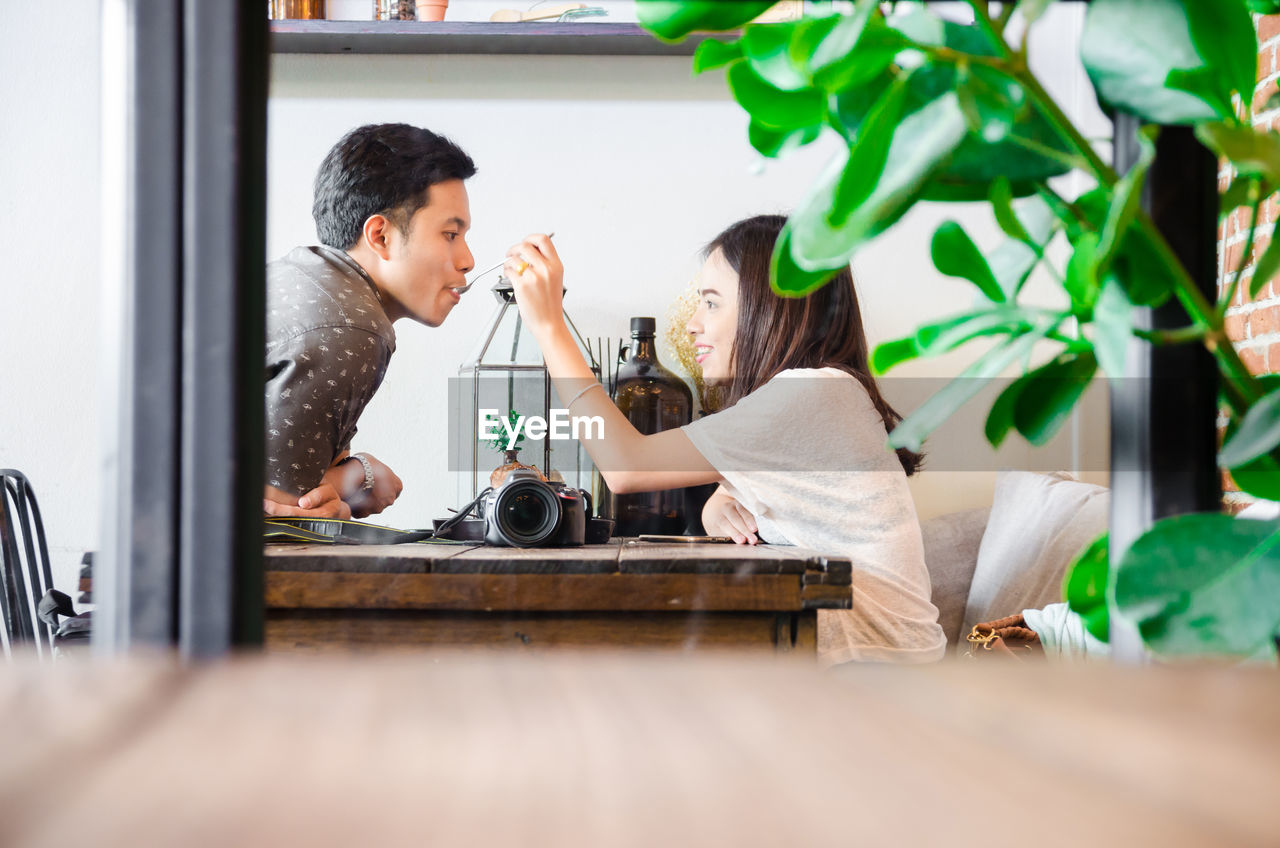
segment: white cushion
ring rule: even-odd
[[[1108,527],[1109,493],[1104,487],[1078,482],[1068,474],[1047,475],[1021,471],[1002,472],[997,480],[991,514],[980,546],[960,636],[961,643],[973,625],[1062,601],[1062,579],[1068,564]]]

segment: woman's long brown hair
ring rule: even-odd
[[[787,369],[835,367],[852,375],[862,384],[883,420],[887,432],[903,419],[885,400],[869,368],[868,348],[851,270],[847,266],[822,287],[802,298],[781,297],[772,291],[769,280],[772,251],[787,218],[777,215],[761,215],[736,222],[714,238],[706,249],[707,255],[719,250],[739,277],[738,314],[732,357],[733,376],[722,397],[723,406],[729,407]],[[921,467],[924,455],[899,447],[897,454],[908,476]]]

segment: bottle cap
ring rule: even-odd
[[[655,335],[656,331],[656,320],[652,317],[632,317],[630,323],[630,330],[632,335]]]

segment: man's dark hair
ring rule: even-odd
[[[349,132],[327,154],[317,173],[314,191],[313,212],[319,240],[329,247],[348,249],[358,244],[365,221],[373,214],[385,214],[406,237],[413,214],[428,203],[429,186],[455,179],[464,180],[474,175],[477,169],[470,157],[450,140],[428,130],[404,124],[364,125]]]

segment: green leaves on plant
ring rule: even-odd
[[[960,224],[953,221],[946,221],[937,229],[932,239],[931,254],[935,267],[943,274],[970,280],[991,302],[1002,303],[1007,297],[995,278],[987,261]]]
[[[1096,266],[1092,273],[1096,278],[1106,274],[1119,251],[1122,239],[1139,210],[1142,190],[1146,175],[1155,156],[1154,138],[1159,128],[1146,126],[1137,134],[1141,150],[1139,159],[1117,183],[1099,238],[1097,249]]]
[[[989,414],[984,430],[988,441],[997,448],[1011,429],[1015,429],[1033,445],[1042,446],[1050,440],[1066,420],[1096,371],[1097,363],[1092,352],[1064,354],[1014,381],[1001,393]]]
[[[695,31],[723,31],[737,28],[749,22],[774,5],[776,1],[735,0],[731,3],[720,0],[644,0],[636,4],[637,19],[642,26],[661,39],[669,41],[678,41]]]
[[[694,75],[713,69],[725,66],[744,58],[743,47],[740,40],[724,41],[708,38],[698,44],[693,57],[692,66],[692,71]]]
[[[836,192],[849,159],[837,159],[820,179],[817,186],[792,215],[792,255],[799,268],[812,271],[841,267],[849,263],[859,248],[898,220],[919,197],[924,184],[965,135],[964,121],[954,94],[947,94],[903,119],[894,130],[884,168],[869,195],[839,227],[831,224],[836,203]]]
[[[994,308],[967,313],[919,327],[913,335],[906,338],[881,344],[871,354],[871,368],[877,374],[882,374],[901,362],[918,357],[939,355],[980,337],[1003,334],[1012,336],[1038,331],[1042,334],[1048,326],[1055,325],[1066,316],[1044,310],[1002,304]]]
[[[1244,465],[1269,453],[1280,445],[1280,387],[1265,395],[1251,406],[1240,422],[1238,429],[1225,441],[1219,456],[1220,463],[1228,469]]]
[[[1225,460],[1231,460],[1232,456],[1219,456],[1219,464],[1229,469],[1231,476],[1242,491],[1252,495],[1270,500],[1280,500],[1280,447],[1240,464],[1231,465]],[[1258,379],[1268,399],[1280,393],[1280,375],[1262,375]],[[1230,444],[1241,428],[1243,420],[1234,418],[1227,423],[1223,446]]]
[[[1261,290],[1280,270],[1280,240],[1274,237],[1255,266],[1249,288],[1251,297],[1256,298]]]
[[[1114,597],[1118,612],[1136,624],[1145,644],[1155,652],[1168,655],[1217,655],[1252,656],[1268,646],[1280,625],[1280,526],[1277,522],[1242,520],[1219,514],[1191,514],[1162,520],[1133,544],[1122,559],[1116,574]]]
[[[1187,124],[1219,117],[1231,121],[1230,91],[1241,83],[1236,59],[1223,54],[1243,50],[1247,57],[1257,57],[1251,22],[1240,0],[1094,0],[1089,4],[1082,39],[1082,58],[1100,100],[1113,107],[1133,113],[1152,123]],[[1218,13],[1225,19],[1212,27],[1214,32],[1229,37],[1229,44],[1218,46],[1203,43],[1205,37],[1192,35],[1190,21]],[[1249,28],[1248,43],[1240,44],[1241,14]],[[1252,97],[1252,81],[1244,92],[1246,101]]]
[[[997,223],[1005,234],[1014,239],[1030,244],[1035,243],[1029,234],[1018,219],[1012,205],[1013,197],[1012,190],[1008,178],[1002,175],[998,177],[992,184],[989,197]]]
[[[1132,337],[1133,321],[1133,308],[1118,281],[1113,277],[1108,277],[1103,285],[1093,311],[1093,326],[1095,330],[1094,349],[1099,364],[1107,375],[1113,379],[1118,379],[1124,376],[1128,348]]]
[[[1221,122],[1212,122],[1195,126],[1195,132],[1198,139],[1217,154],[1230,160],[1242,176],[1260,176],[1270,183],[1280,183],[1280,134],[1273,132],[1258,132],[1247,126],[1239,126]]]
[[[775,158],[813,141],[820,135],[821,127],[813,126],[796,129],[779,130],[752,120],[748,129],[748,139],[753,148],[763,155],[771,158]]]
[[[1109,534],[1103,533],[1080,554],[1069,567],[1064,577],[1063,594],[1069,608],[1080,616],[1087,632],[1103,642],[1109,641],[1109,606],[1107,596],[1109,576]]]
[[[1246,0],[1249,10],[1255,13],[1266,14],[1271,14],[1280,13],[1280,0]]]
[[[801,129],[822,124],[826,118],[825,99],[822,93],[814,89],[805,89],[790,91],[779,89],[758,75],[749,63],[739,62],[730,66],[727,74],[728,84],[736,100],[750,113],[752,120],[766,126],[781,129]]]
[[[1191,38],[1196,50],[1209,70],[1217,76],[1222,90],[1228,93],[1227,104],[1230,109],[1229,94],[1233,91],[1239,94],[1246,104],[1251,104],[1257,77],[1257,37],[1253,21],[1243,0],[1182,0],[1188,20]]]
[[[850,151],[850,156],[837,184],[832,206],[828,215],[828,223],[835,228],[844,225],[854,210],[870,196],[884,171],[895,129],[901,117],[906,89],[906,79],[900,79],[887,89],[873,108],[857,134],[856,140]]]
[[[771,260],[771,287],[774,292],[783,296],[802,296],[820,287],[843,268],[843,265],[813,270],[807,270],[797,266],[792,257],[792,233],[793,221],[788,219],[775,244]]]
[[[1158,306],[1170,297],[1174,285],[1168,275],[1160,272],[1164,266],[1154,246],[1144,232],[1136,227],[1131,227],[1122,235],[1110,264],[1110,271],[1122,286],[1131,303],[1138,305]],[[1100,230],[1104,225],[1111,207],[1105,190],[1096,188],[1078,197],[1070,206],[1070,210],[1059,210],[1059,216],[1066,226],[1068,237],[1075,245],[1090,228]],[[1076,220],[1077,215],[1089,223],[1087,228]]]
[[[925,438],[984,387],[989,380],[997,376],[1012,364],[1029,354],[1035,343],[1042,339],[1047,329],[1043,326],[1024,334],[1011,338],[985,354],[895,426],[889,437],[889,447],[896,449],[902,447],[915,451],[920,449]]]

